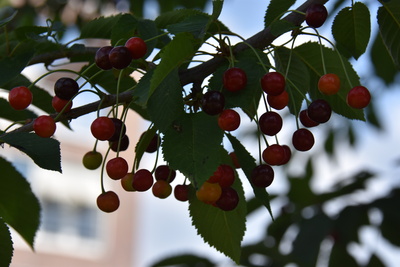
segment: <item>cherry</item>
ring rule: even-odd
[[[133,178],[132,185],[135,190],[141,192],[149,190],[152,187],[153,183],[153,177],[150,171],[146,169],[140,169],[134,173]]]
[[[169,182],[168,182],[165,180],[158,180],[153,184],[152,189],[152,191],[153,195],[159,198],[164,199],[168,197],[172,192],[172,187]]]
[[[317,28],[323,25],[328,15],[328,14],[327,10],[325,6],[321,4],[315,4],[311,5],[307,8],[305,16],[305,20],[308,26],[315,28]]]
[[[95,62],[97,66],[101,69],[106,70],[112,69],[112,66],[110,62],[109,55],[110,51],[114,48],[111,46],[105,46],[98,49],[95,55]]]
[[[109,118],[105,116],[100,116],[93,121],[91,125],[91,132],[93,136],[97,139],[102,141],[107,140],[112,137],[115,131],[115,127],[113,121]]]
[[[314,127],[319,125],[319,123],[312,120],[308,115],[308,114],[307,110],[302,110],[301,112],[300,110],[299,117],[300,121],[303,125],[304,126],[309,128]]]
[[[222,112],[224,108],[225,104],[225,98],[223,94],[221,92],[217,91],[209,91],[204,94],[201,103],[202,105],[202,109],[206,114],[211,115],[216,115]]]
[[[235,173],[232,167],[226,164],[221,164],[213,174],[214,175],[210,176],[207,182],[212,183],[219,183],[221,187],[227,187],[231,186],[234,182],[235,178]]]
[[[179,184],[175,186],[174,191],[174,195],[176,199],[183,202],[188,201],[189,197],[189,186],[185,184]]]
[[[319,81],[318,82],[318,88],[320,92],[326,95],[333,95],[337,93],[340,89],[340,79],[336,74],[332,73],[328,73],[320,77]]]
[[[152,138],[150,142],[146,148],[145,151],[149,153],[153,153],[158,150],[159,147],[161,143],[161,139],[157,133],[152,137]],[[141,136],[142,138],[145,133],[144,133]]]
[[[369,104],[371,99],[371,95],[369,91],[366,87],[362,86],[356,86],[351,89],[348,93],[346,97],[346,101],[349,106],[353,108],[360,109],[367,107]]]
[[[267,101],[269,105],[273,108],[277,110],[280,110],[284,108],[288,105],[289,101],[289,95],[287,91],[283,91],[281,94],[274,96],[276,95],[272,95],[268,94],[267,97]]]
[[[71,110],[73,104],[72,100],[68,100],[62,99],[56,96],[55,95],[52,99],[52,106],[56,112],[60,112],[64,110],[64,112],[69,112],[67,111]],[[63,108],[65,107],[65,109]]]
[[[230,211],[236,208],[239,202],[239,198],[238,194],[236,190],[230,187],[223,187],[222,190],[220,198],[216,201],[216,206],[222,210],[226,211]]]
[[[164,180],[170,183],[175,179],[176,175],[176,171],[172,169],[167,165],[159,165],[155,170],[154,175],[156,180]]]
[[[262,157],[265,162],[270,165],[280,165],[285,161],[286,157],[286,152],[284,148],[281,145],[275,144],[269,146],[265,149],[264,150],[262,154]]]
[[[106,165],[106,171],[109,177],[114,180],[118,180],[124,177],[128,172],[129,167],[127,162],[124,158],[120,157],[116,157],[108,161]]]
[[[308,106],[307,113],[310,119],[314,121],[319,123],[323,123],[327,122],[330,118],[332,112],[330,104],[326,101],[322,99],[318,99],[314,101]]]
[[[240,120],[241,122],[240,116],[235,110],[231,109],[224,109],[220,114],[218,118],[218,124],[221,129],[225,131],[233,131],[237,129],[240,125]]]
[[[113,150],[114,152],[118,152],[118,143],[119,145],[119,151],[126,151],[128,149],[129,145],[129,136],[125,134],[121,139],[120,141],[114,141],[110,142],[109,140],[109,145],[112,151]]]
[[[120,202],[118,195],[115,192],[111,191],[106,191],[108,192],[104,192],[97,197],[97,204],[98,208],[104,212],[110,213],[115,211],[119,208]]]
[[[261,78],[261,86],[263,91],[268,94],[276,96],[282,94],[285,89],[286,84],[285,79],[285,78],[281,73],[275,72],[270,72],[266,74]]]
[[[101,153],[97,151],[90,151],[86,153],[85,154],[82,159],[82,164],[83,162],[84,167],[90,170],[94,170],[101,166],[103,158]]]
[[[121,185],[125,191],[131,192],[135,191],[135,190],[132,184],[133,180],[133,173],[130,172],[125,175],[125,176],[120,179]]]
[[[197,199],[207,204],[213,204],[220,198],[222,191],[221,187],[218,183],[214,183],[204,182],[202,186],[196,191],[196,195]]]
[[[142,38],[138,37],[132,37],[126,41],[125,45],[131,53],[132,59],[137,59],[141,58],[145,56],[147,52],[147,45]]]
[[[296,150],[301,151],[306,151],[310,150],[313,146],[315,141],[314,142],[314,137],[312,133],[307,129],[303,128],[300,128],[293,133],[292,139],[292,143]]]
[[[237,168],[241,168],[239,161],[235,152],[230,152],[229,155],[231,159],[233,164],[235,167],[235,168],[239,169]]]
[[[278,165],[283,165],[288,163],[291,157],[291,151],[290,147],[286,145],[282,145],[283,148],[285,152],[283,161]]]
[[[245,71],[240,68],[234,67],[233,67],[226,70],[223,75],[223,84],[226,89],[231,92],[234,92],[239,91],[246,87],[247,81],[247,76],[245,72]]]
[[[60,98],[65,100],[69,100],[73,98],[78,92],[79,90],[79,86],[77,82],[73,79],[68,77],[62,77],[57,80],[54,86],[54,91],[56,96]]]
[[[54,120],[51,116],[45,115],[41,115],[35,119],[33,125],[33,129],[36,134],[41,137],[47,138],[52,136],[55,133],[56,129],[56,124]]]
[[[116,69],[123,69],[129,66],[132,60],[132,56],[130,51],[127,47],[123,46],[117,46],[113,48],[112,48],[110,52],[109,53],[109,60],[112,67]]]
[[[272,167],[266,164],[261,164],[256,167],[252,170],[250,178],[253,185],[257,187],[265,187],[263,188],[270,186],[274,179],[274,171]]]
[[[11,89],[8,96],[9,103],[13,109],[18,110],[23,110],[27,108],[32,102],[33,98],[32,92],[30,91],[28,87],[24,86],[19,86]]]
[[[261,115],[259,119],[259,125],[261,132],[262,132],[267,135],[272,136],[276,135],[282,128],[283,122],[282,117],[277,113],[272,111],[268,111]]]
[[[120,136],[124,136],[126,132],[126,128],[125,123],[121,120],[117,118],[111,118],[111,119],[114,124],[115,129],[114,134],[107,140],[112,142],[114,141],[118,141],[120,137]],[[122,135],[121,133],[122,131]]]

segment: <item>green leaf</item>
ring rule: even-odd
[[[312,100],[323,99],[330,103],[333,111],[345,117],[350,119],[365,120],[363,110],[355,109],[348,106],[346,102],[346,96],[350,89],[354,86],[360,85],[360,81],[358,76],[349,61],[342,56],[336,51],[324,46],[321,47],[318,43],[312,42],[307,42],[295,48],[294,52],[303,62],[309,69],[310,77],[309,93]],[[323,54],[326,71],[328,73],[334,73],[338,75],[341,81],[341,87],[339,92],[335,95],[326,96],[319,92],[317,85],[319,78],[324,74],[324,70],[322,62],[321,49]]]
[[[213,267],[217,266],[213,263],[207,258],[189,254],[182,254],[174,256],[173,256],[159,261],[151,265],[151,267],[182,266],[194,266],[198,265],[204,267]]]
[[[61,172],[61,166],[60,145],[58,141],[52,138],[44,138],[40,137],[33,133],[19,132],[5,134],[0,137],[0,142],[4,142],[21,151],[28,155],[39,167],[50,170]]]
[[[211,15],[213,19],[217,19],[220,15],[223,7],[224,1],[225,0],[216,0],[212,1],[213,6],[213,10],[212,15]]]
[[[384,267],[386,266],[382,261],[376,254],[372,254],[367,265],[364,266],[369,267]]]
[[[217,117],[208,115],[202,112],[192,114],[188,114],[184,113],[173,122],[173,126],[166,131],[164,136],[162,146],[165,159],[170,165],[174,169],[178,170],[186,176],[196,188],[203,184],[212,174],[220,163],[220,150],[223,136],[223,132],[219,127],[217,121]]]
[[[118,15],[106,17],[99,17],[84,24],[81,30],[80,37],[82,39],[91,38],[110,39],[112,34],[112,32],[116,24],[119,20],[122,15],[118,13]]]
[[[212,205],[206,204],[198,200],[196,196],[192,193],[189,199],[189,207],[190,215],[192,218],[192,223],[196,228],[198,233],[210,246],[214,247],[219,251],[223,253],[237,263],[239,263],[241,252],[241,242],[243,238],[246,227],[246,202],[244,198],[244,191],[240,179],[235,179],[234,185],[232,186],[237,192],[239,196],[239,204],[233,211],[224,211]]]
[[[368,7],[364,4],[360,2],[356,2],[352,7],[346,7],[341,10],[336,16],[332,26],[332,33],[337,43],[337,46],[339,50],[343,49],[357,60],[366,50],[370,37],[371,30],[370,15]]]
[[[127,40],[133,36],[135,36],[135,32],[137,27],[138,20],[133,16],[130,14],[122,14],[119,18],[115,25],[112,29],[111,36],[111,45],[115,46],[116,45],[124,45],[126,41]]]
[[[147,52],[144,58],[147,58],[156,46],[158,39],[162,39],[160,38],[156,38],[150,41],[148,41],[148,40],[157,36],[161,34],[161,33],[158,29],[155,22],[151,20],[147,19],[142,19],[138,21],[138,23],[137,28],[139,36],[144,40],[145,40],[147,47]]]
[[[283,15],[296,1],[297,0],[271,0],[266,11],[266,13],[264,19],[264,27],[267,28],[273,22],[280,19]]]
[[[393,0],[388,2],[382,3],[383,4],[378,10],[377,18],[380,32],[382,36],[383,41],[387,48],[394,62],[399,69],[400,67],[400,51],[399,47],[400,41],[400,1],[396,0]]]
[[[252,184],[251,178],[251,174],[253,170],[257,165],[254,158],[250,154],[237,138],[230,134],[226,134],[237,156],[240,165],[249,182],[252,186],[255,197],[260,200],[267,209],[270,214],[271,218],[273,218],[272,210],[271,209],[269,195],[265,189],[257,187]]]
[[[184,112],[183,100],[182,95],[182,86],[181,86],[177,69],[171,72],[161,83],[155,90],[151,96],[148,102],[147,107],[151,120],[154,124],[161,132],[165,132],[168,128],[172,127],[172,123],[176,118],[181,116]]]
[[[135,147],[135,168],[138,168],[139,166],[144,153],[157,132],[157,128],[153,126],[144,132],[142,134],[138,142]]]
[[[299,27],[295,25],[288,21],[284,20],[279,20],[274,22],[270,24],[271,30],[271,34],[275,36],[280,36],[287,32],[288,32]]]
[[[37,117],[37,115],[28,109],[17,111],[12,108],[7,100],[3,98],[0,98],[0,117],[6,119],[10,121],[24,121],[28,118],[33,118]]]
[[[262,91],[260,83],[260,77],[265,74],[265,70],[259,61],[260,57],[263,65],[269,66],[269,61],[265,54],[258,50],[256,50],[256,54],[252,49],[248,49],[235,56],[236,61],[234,66],[245,70],[247,77],[247,84],[245,88],[236,92],[231,92],[223,88],[223,74],[229,67],[228,62],[222,65],[214,72],[212,77],[210,78],[209,85],[210,90],[222,91],[225,97],[225,108],[239,107],[252,119],[256,115],[258,104],[262,94]]]
[[[359,205],[361,206],[348,206],[343,209],[340,213],[335,223],[335,230],[338,235],[340,242],[349,244],[353,242],[359,243],[359,231],[362,226],[367,226],[370,224],[368,215],[368,211],[365,206]]]
[[[166,29],[169,25],[177,24],[178,23],[190,17],[194,16],[203,15],[207,15],[199,10],[189,9],[178,9],[176,10],[175,10],[163,13],[159,16],[156,18],[155,22],[158,28]]]
[[[176,24],[169,25],[167,28],[169,32],[176,35],[177,34],[185,32],[188,32],[192,34],[197,38],[201,38],[205,35],[206,31],[210,18],[201,14],[202,15],[197,15],[191,16]]]
[[[357,262],[352,256],[347,249],[347,247],[338,242],[334,243],[334,244],[330,253],[329,262],[328,267],[335,267],[343,265],[345,263],[345,267],[358,267],[360,266]]]
[[[384,81],[387,86],[394,82],[395,78],[399,71],[394,63],[392,58],[387,48],[383,42],[381,34],[378,33],[374,41],[370,52],[370,56],[372,64],[375,74],[379,77]]]
[[[39,201],[32,192],[29,184],[25,178],[11,165],[11,163],[0,157],[0,166],[2,174],[0,177],[0,217],[9,225],[17,231],[33,249],[34,238],[39,226],[40,208]]]
[[[310,79],[310,75],[309,70],[303,61],[294,53],[291,54],[291,50],[283,47],[275,50],[275,58],[276,66],[278,71],[284,74],[287,72],[286,79],[286,90],[289,95],[289,109],[292,114],[297,114],[300,112],[301,106],[305,96],[309,89]],[[288,70],[288,64],[290,65]]]
[[[12,21],[17,14],[18,12],[18,10],[16,10],[10,7],[4,7],[0,9],[0,27],[2,27],[6,25],[11,21]]]
[[[11,236],[11,234],[8,227],[5,223],[1,217],[0,218],[0,267],[6,267],[10,266],[13,254],[13,244]]]
[[[192,58],[195,52],[195,40],[191,34],[185,33],[181,33],[176,35],[174,39],[161,51],[161,62],[156,68],[151,79],[150,90],[149,94],[151,95],[154,91],[169,74],[171,72],[177,68],[188,60]]]

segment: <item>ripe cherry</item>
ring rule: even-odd
[[[121,139],[120,141],[114,141],[110,142],[109,140],[109,145],[112,151],[113,150],[114,152],[118,152],[118,144],[119,146],[119,151],[126,151],[128,149],[130,141],[129,140],[129,136],[125,134]]]
[[[107,162],[106,167],[106,171],[109,177],[114,180],[118,180],[124,177],[128,172],[129,167],[127,162],[124,158],[120,157],[116,157],[116,158],[111,159]]]
[[[261,86],[263,91],[268,94],[276,96],[282,94],[285,89],[286,83],[285,78],[281,73],[277,72],[270,72],[266,74],[261,78]]]
[[[105,116],[100,116],[93,121],[91,125],[91,132],[93,136],[97,139],[102,141],[107,140],[112,137],[115,131],[115,127],[113,121],[109,118]]]
[[[132,56],[130,51],[127,47],[123,46],[117,46],[113,48],[112,48],[110,52],[109,53],[109,61],[113,68],[118,69],[123,69],[129,66],[132,60]]]
[[[105,46],[98,49],[95,55],[95,62],[97,66],[101,69],[106,70],[112,69],[112,66],[109,59],[109,55],[110,51],[114,48],[111,46]]]
[[[110,213],[116,211],[119,207],[120,203],[118,195],[114,192],[112,191],[108,191],[101,194],[97,197],[97,201],[96,201],[98,208],[104,212]]]
[[[289,101],[289,95],[287,91],[285,90],[280,94],[275,96],[273,95],[268,94],[267,97],[267,101],[269,105],[273,108],[277,110],[280,110],[284,108],[288,105]]]
[[[156,180],[164,180],[170,183],[175,179],[176,175],[176,171],[172,169],[167,165],[159,165],[155,170],[154,175]]]
[[[101,153],[97,151],[90,151],[86,153],[85,154],[82,159],[82,164],[83,162],[84,167],[90,170],[94,170],[100,167],[102,163],[103,158]]]
[[[261,132],[262,132],[267,135],[272,136],[276,135],[282,128],[283,122],[282,118],[278,113],[271,111],[269,111],[262,114],[259,119],[259,125]]]
[[[251,176],[250,176],[252,184],[257,187],[265,187],[263,188],[270,186],[274,179],[274,171],[272,167],[266,164],[262,164],[255,167],[252,171]]]
[[[73,79],[68,77],[62,77],[57,80],[54,86],[54,91],[56,96],[60,98],[65,100],[69,100],[73,98],[78,92],[79,90],[79,86],[77,82]]]
[[[291,151],[290,147],[286,145],[282,145],[282,148],[283,146],[285,152],[284,156],[285,156],[283,160],[279,165],[283,165],[288,163],[291,157]]]
[[[308,114],[307,110],[302,110],[301,112],[300,110],[299,117],[300,121],[303,125],[304,126],[309,128],[314,127],[319,125],[319,123],[312,120],[308,115]]]
[[[188,201],[189,197],[189,185],[183,184],[179,184],[175,186],[174,191],[174,195],[176,199],[183,202]]]
[[[218,124],[221,129],[225,131],[233,131],[237,129],[240,125],[241,120],[240,117],[240,116],[235,110],[231,109],[224,109],[220,114],[218,118]]]
[[[230,187],[223,187],[222,190],[220,198],[216,201],[216,206],[222,210],[226,211],[230,211],[235,209],[237,206],[239,202],[239,198],[238,194],[236,190]]]
[[[206,114],[211,115],[216,115],[222,112],[224,108],[225,104],[225,98],[224,96],[221,92],[217,91],[208,91],[203,95],[201,103],[202,105],[202,109]]]
[[[152,137],[152,138],[150,142],[146,148],[145,151],[149,153],[153,153],[158,150],[159,147],[161,143],[161,139],[157,133]],[[144,133],[141,136],[142,138],[145,133]]]
[[[120,180],[122,188],[126,191],[131,192],[135,191],[135,190],[132,184],[133,180],[133,173],[130,172],[120,179]]]
[[[275,144],[269,146],[265,149],[264,150],[262,154],[262,157],[265,162],[270,165],[280,165],[285,161],[286,157],[286,152],[284,148],[281,145]]]
[[[221,187],[227,187],[231,186],[234,182],[235,178],[235,173],[232,167],[226,164],[221,164],[213,174],[214,175],[210,176],[207,182],[212,183],[219,183]]]
[[[8,97],[9,102],[12,108],[16,110],[21,110],[25,109],[32,103],[33,97],[32,93],[27,86],[18,86],[10,90]]]
[[[158,180],[153,184],[152,189],[152,191],[153,195],[159,198],[164,199],[168,197],[172,192],[172,187],[170,183],[165,180]]]
[[[202,186],[196,191],[196,195],[197,199],[207,204],[213,204],[220,198],[222,191],[221,187],[218,183],[214,183],[204,182]]]
[[[41,137],[47,138],[52,136],[55,133],[56,129],[56,124],[54,120],[51,116],[45,115],[41,115],[35,119],[33,125],[33,129],[36,134]]]
[[[320,123],[324,123],[328,121],[330,119],[332,111],[330,104],[326,101],[322,99],[317,99],[310,104],[307,109],[307,113],[310,119],[316,122]]]
[[[332,73],[328,73],[320,77],[319,81],[318,82],[318,88],[320,92],[326,95],[333,95],[337,93],[340,89],[340,79],[337,74]]]
[[[302,128],[297,130],[293,133],[292,139],[292,143],[296,150],[301,151],[306,151],[310,150],[313,146],[315,141],[313,135],[308,129]]]
[[[317,28],[323,25],[328,15],[328,14],[327,10],[325,6],[321,4],[311,4],[306,11],[305,20],[308,26],[315,28]]]
[[[55,95],[52,99],[52,106],[56,112],[60,112],[63,111],[63,112],[67,112],[70,110],[71,110],[73,104],[72,100],[68,100],[62,99],[56,96]],[[64,111],[62,110],[64,109]],[[64,108],[65,107],[65,110]]]
[[[114,141],[118,141],[120,137],[120,136],[124,136],[126,132],[126,128],[125,123],[121,120],[117,118],[111,118],[111,119],[114,124],[115,129],[114,134],[107,140],[112,142]]]
[[[228,69],[224,72],[223,79],[223,84],[225,88],[229,91],[234,92],[239,91],[246,87],[247,81],[247,76],[245,72],[245,71],[240,68],[234,67]]]
[[[141,169],[139,170],[138,170],[134,173],[133,178],[132,185],[135,190],[141,192],[149,190],[152,187],[153,183],[153,177],[150,171],[146,169]]]
[[[360,109],[367,107],[369,105],[371,98],[370,92],[369,91],[366,87],[362,86],[356,86],[351,89],[348,93],[346,97],[346,101],[349,106],[353,108]]]
[[[147,52],[147,45],[142,38],[138,37],[132,37],[126,41],[125,45],[131,53],[132,59],[137,59],[141,58],[145,56]]]

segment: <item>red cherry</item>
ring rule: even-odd
[[[229,91],[234,92],[239,91],[246,87],[247,81],[247,76],[244,70],[241,69],[236,67],[232,67],[234,68],[230,68],[224,72],[223,79],[223,84],[225,88]]]
[[[97,139],[102,141],[107,140],[112,137],[115,131],[115,127],[113,121],[109,118],[105,116],[102,116],[97,118],[92,122],[91,127],[91,132],[93,136]]]
[[[164,180],[169,182],[170,183],[175,179],[176,175],[176,171],[172,169],[167,165],[159,165],[155,170],[154,175],[156,180]]]
[[[232,167],[226,164],[221,164],[213,174],[214,175],[210,176],[207,182],[212,183],[219,183],[221,187],[227,187],[231,186],[234,182],[235,178],[235,173]]]
[[[125,46],[126,47],[127,47],[130,52],[133,59],[137,59],[141,58],[145,56],[147,52],[147,45],[144,41],[144,40],[139,37],[132,37],[126,41]]]
[[[118,180],[124,177],[128,172],[129,167],[127,162],[124,158],[120,157],[116,157],[108,161],[106,165],[106,170],[109,177],[114,180]]]
[[[320,92],[326,95],[333,95],[337,93],[340,89],[340,84],[341,86],[340,79],[336,74],[332,73],[328,73],[320,77],[319,81],[318,82],[318,88]]]
[[[98,208],[104,212],[110,213],[116,211],[119,207],[120,203],[118,195],[114,192],[112,191],[108,191],[101,194],[97,197],[97,201],[96,201]]]
[[[300,122],[301,122],[304,126],[309,128],[314,127],[319,125],[319,123],[312,120],[308,115],[308,114],[307,110],[302,110],[299,115]]]
[[[274,144],[269,146],[263,151],[262,156],[263,159],[267,164],[272,165],[280,165],[285,161],[286,157],[286,152],[284,148],[280,145],[276,144]]]
[[[251,181],[254,186],[259,187],[268,187],[273,182],[274,178],[274,171],[272,167],[268,165],[264,164],[261,164],[253,169],[250,178],[251,176]]]
[[[309,6],[307,10],[306,11],[305,20],[306,22],[310,27],[317,28],[323,25],[327,18],[328,14],[327,10],[325,6],[321,4],[314,4],[310,6]]]
[[[275,72],[271,72],[264,75],[261,80],[261,86],[263,91],[268,94],[276,96],[282,94],[285,89],[286,83],[285,78],[281,73]]]
[[[56,129],[56,124],[54,120],[51,116],[45,115],[41,115],[35,119],[33,125],[33,129],[36,134],[41,137],[47,138],[52,136],[55,133]]]
[[[217,91],[207,91],[203,96],[201,101],[202,109],[206,114],[211,115],[216,115],[222,112],[224,108],[225,104],[225,98],[223,94],[221,92]]]
[[[261,115],[259,119],[259,125],[261,132],[262,132],[267,135],[272,136],[276,135],[282,128],[283,122],[282,117],[277,113],[272,111],[268,111]]]
[[[330,104],[325,100],[321,99],[317,99],[310,104],[307,109],[307,113],[310,119],[316,122],[320,123],[324,123],[328,121],[330,119],[332,111]]]
[[[112,66],[109,59],[109,55],[110,51],[114,48],[111,46],[105,46],[98,49],[95,55],[95,62],[98,67],[104,70],[107,70],[112,69]]]
[[[284,91],[280,94],[275,96],[273,95],[268,94],[267,97],[267,101],[269,105],[273,108],[277,110],[280,110],[284,108],[288,105],[289,101],[289,95],[287,91]]]
[[[29,89],[29,88],[24,86],[20,86],[14,88],[10,90],[8,97],[9,102],[12,108],[16,110],[22,110],[27,108],[32,102],[33,97],[32,93]]]
[[[220,198],[217,200],[216,205],[216,206],[222,210],[226,211],[230,211],[235,209],[237,206],[239,202],[239,198],[238,194],[236,190],[230,187],[223,187],[222,190]]]
[[[152,191],[153,195],[161,199],[164,199],[168,197],[172,192],[172,187],[169,182],[168,182],[165,180],[157,180],[153,185],[152,187]]]
[[[291,157],[291,151],[290,147],[286,145],[282,145],[283,148],[285,153],[284,154],[284,160],[278,165],[283,165],[288,163]]]
[[[146,169],[140,169],[134,173],[133,178],[132,185],[135,190],[141,192],[149,190],[152,187],[153,183],[153,177],[150,171]]]
[[[189,197],[189,185],[183,184],[179,184],[175,186],[174,191],[174,195],[176,199],[183,202],[188,201]]]
[[[362,86],[356,86],[349,91],[346,98],[346,101],[349,106],[353,108],[360,109],[367,107],[369,105],[371,98],[370,92],[369,91],[366,87]]]
[[[129,66],[132,60],[132,56],[130,51],[127,47],[123,46],[117,46],[113,48],[112,48],[110,52],[109,53],[109,60],[113,68],[118,69],[123,69]]]
[[[240,125],[240,116],[235,110],[229,109],[225,109],[220,114],[218,118],[218,124],[221,129],[225,131],[233,131],[237,129]]]
[[[308,129],[302,128],[297,130],[293,133],[292,139],[292,143],[296,150],[301,151],[306,151],[310,150],[313,146],[315,141],[314,140],[314,136]]]
[[[73,104],[72,100],[68,100],[62,99],[56,96],[54,96],[52,100],[52,106],[56,112],[60,112],[64,109],[63,113],[64,112],[68,112],[70,110],[71,110]],[[64,108],[65,106],[65,110]]]

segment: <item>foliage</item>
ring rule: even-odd
[[[258,123],[259,104],[267,105],[260,83],[262,75],[272,70],[284,74],[287,82],[286,89],[290,93],[289,113],[297,119],[302,108],[317,99],[325,99],[336,113],[348,120],[366,120],[364,111],[347,106],[346,97],[351,88],[361,84],[359,76],[351,63],[369,51],[378,76],[388,84],[393,83],[400,67],[399,48],[399,28],[400,0],[382,1],[377,14],[379,33],[371,39],[371,19],[376,17],[365,3],[356,2],[337,11],[332,26],[333,41],[319,34],[318,30],[302,25],[307,7],[316,2],[329,2],[308,0],[294,11],[289,11],[295,1],[271,0],[265,14],[265,29],[245,40],[226,27],[218,18],[223,8],[223,1],[212,1],[213,13],[208,14],[196,9],[173,10],[172,5],[177,3],[195,7],[204,7],[205,1],[159,1],[162,13],[154,20],[140,18],[143,1],[132,3],[132,12],[107,17],[99,16],[81,25],[79,39],[64,43],[60,41],[65,29],[57,18],[47,21],[48,27],[26,25],[22,20],[21,11],[4,8],[0,19],[2,44],[0,48],[0,86],[7,91],[18,85],[29,86],[34,96],[33,109],[18,111],[12,109],[6,100],[0,99],[0,118],[11,122],[10,127],[1,131],[0,142],[26,153],[39,167],[61,172],[59,142],[53,138],[41,138],[32,133],[36,110],[49,114],[57,121],[68,125],[68,121],[109,106],[115,114],[118,106],[124,106],[123,120],[126,109],[136,112],[151,123],[151,127],[135,148],[136,156],[135,169],[140,165],[140,159],[155,132],[162,137],[160,152],[171,167],[182,173],[191,185],[189,212],[194,226],[206,242],[239,264],[255,266],[251,261],[252,254],[266,255],[269,266],[297,263],[301,266],[315,266],[321,243],[327,240],[334,240],[329,260],[333,266],[342,261],[355,262],[346,249],[346,245],[357,240],[356,229],[369,224],[367,213],[374,208],[384,211],[381,234],[396,246],[400,241],[392,235],[392,221],[399,219],[389,202],[398,203],[398,190],[394,190],[390,196],[357,206],[348,206],[334,216],[327,215],[321,207],[324,203],[360,190],[373,175],[362,172],[346,185],[338,184],[334,191],[318,195],[311,191],[309,184],[313,173],[311,160],[304,177],[289,177],[290,185],[285,208],[297,207],[277,214],[272,214],[270,202],[272,198],[265,189],[254,185],[251,178],[252,170],[262,162],[260,152],[257,160],[236,135],[225,132],[218,127],[218,117],[209,115],[201,110],[203,94],[207,91],[221,91],[225,97],[225,107],[240,110],[254,123]],[[12,257],[12,242],[8,227],[12,227],[33,247],[34,237],[39,225],[40,207],[26,180],[7,160],[0,158],[0,165],[3,173],[0,179],[0,245],[1,251],[0,266],[7,266]],[[50,105],[52,96],[36,84],[43,76],[32,82],[21,73],[26,67],[36,64],[51,66],[58,58],[86,64],[79,72],[62,69],[49,71],[46,75],[56,72],[69,72],[81,79],[100,100],[66,112],[54,113]],[[239,205],[232,211],[223,211],[198,200],[194,193],[215,171],[220,164],[232,165],[225,142],[236,152],[245,180],[235,172],[236,179],[233,185],[239,196]],[[144,58],[133,60],[126,69],[101,70],[94,62],[97,47],[86,47],[83,41],[90,39],[107,39],[112,46],[123,45],[131,36],[138,36],[145,40],[148,49]],[[266,230],[266,240],[274,240],[272,247],[264,242],[241,248],[241,243],[246,227],[246,216],[260,205],[264,206],[274,220]],[[236,93],[228,91],[223,85],[223,76],[226,69],[236,66],[242,69],[249,75],[246,89]],[[333,96],[323,95],[317,88],[318,78],[326,73],[336,73],[342,82],[340,92]],[[277,248],[290,228],[299,228],[290,255],[283,255]],[[201,260],[211,266],[212,262],[193,256],[183,255],[154,266]],[[249,182],[253,189],[255,200],[245,201],[242,182]],[[333,132],[326,145],[326,153],[333,153]],[[285,46],[273,42],[279,37],[287,38]],[[310,37],[310,41],[300,44],[295,41],[299,37]],[[239,37],[240,42],[231,45],[230,37]],[[302,215],[303,210],[311,210],[313,214],[308,217]],[[370,263],[380,263],[380,259],[374,254]],[[137,80],[130,74],[140,72],[143,76]],[[264,144],[257,132],[260,150]],[[384,64],[384,71],[376,67]],[[317,37],[318,41],[312,41],[311,37]],[[372,108],[368,116],[373,118]],[[204,49],[212,50],[204,54]]]

